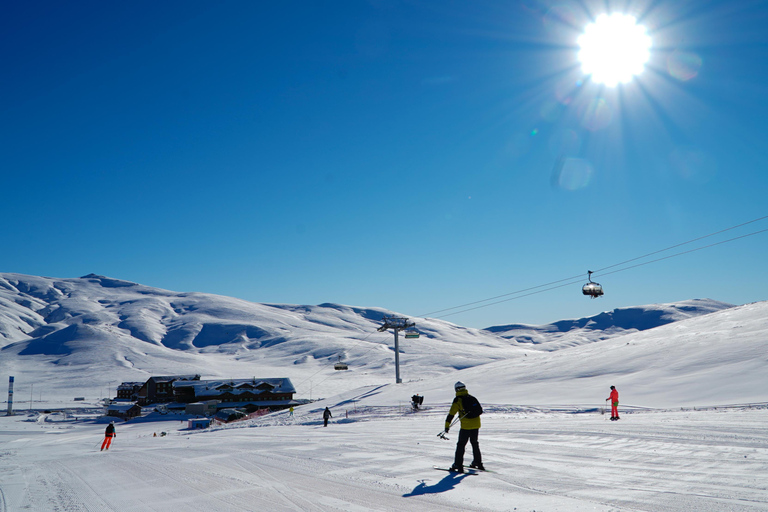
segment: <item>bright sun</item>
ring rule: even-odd
[[[599,16],[594,23],[589,24],[577,41],[581,49],[578,55],[584,73],[592,75],[592,80],[610,87],[614,87],[619,83],[628,83],[634,75],[641,73],[650,56],[651,38],[647,35],[645,26],[636,24],[636,19],[632,16],[615,13],[610,15],[603,14]]]

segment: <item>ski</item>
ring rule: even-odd
[[[435,466],[432,467],[437,470],[447,471],[448,472],[458,474],[475,475],[479,474],[479,470],[477,470],[473,468],[464,468],[464,472],[462,473],[457,472],[453,471],[452,472],[450,468],[443,467]]]
[[[495,471],[493,471],[485,469],[474,468],[470,467],[465,467],[464,470],[465,474],[477,474],[485,472],[486,473],[495,473]],[[450,468],[445,468],[437,466],[433,466],[433,468],[439,470],[450,471]]]

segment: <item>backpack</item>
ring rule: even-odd
[[[483,408],[479,402],[473,395],[467,395],[462,398],[462,407],[465,413],[465,418],[470,419],[478,418],[483,412]]]

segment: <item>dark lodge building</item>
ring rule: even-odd
[[[239,407],[254,406],[258,408],[281,409],[296,405],[292,398],[296,391],[289,378],[254,379],[241,379],[221,381],[205,380],[175,380],[172,385],[173,389],[174,401],[178,403],[189,403],[216,400],[221,401],[221,407]]]
[[[119,400],[123,400],[138,401],[138,393],[144,384],[143,382],[123,382],[117,389],[117,393],[116,398]]]
[[[116,417],[127,420],[137,417],[141,415],[141,407],[134,403],[113,403],[108,406],[106,412],[106,416]]]
[[[139,405],[167,403],[175,401],[173,383],[179,381],[185,382],[190,381],[199,381],[201,375],[188,375],[184,376],[166,376],[150,377],[140,388],[136,394]]]

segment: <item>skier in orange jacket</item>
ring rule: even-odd
[[[610,400],[611,404],[611,421],[615,421],[620,419],[618,411],[619,397],[618,391],[616,390],[615,386],[610,386],[611,391],[608,399],[605,400]]]
[[[106,449],[108,450],[111,444],[112,438],[116,436],[114,422],[113,420],[106,428],[105,433],[105,438],[102,444],[101,449],[102,451]]]

